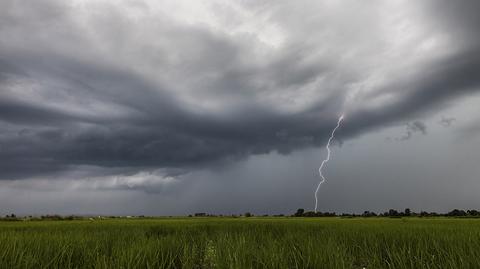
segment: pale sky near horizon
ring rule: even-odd
[[[480,21],[478,1],[409,1],[403,0],[362,2],[340,1],[174,1],[43,0],[38,1],[8,0],[0,2],[0,214],[59,214],[180,215],[202,212],[225,214],[252,212],[256,214],[292,214],[297,208],[314,209],[314,189],[320,179],[317,170],[326,153],[324,145],[339,116],[346,115],[332,146],[332,158],[325,168],[327,179],[319,193],[319,210],[342,212],[384,211],[390,208],[445,212],[455,208],[480,209],[480,101]]]

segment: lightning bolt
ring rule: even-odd
[[[344,117],[343,113],[339,118],[336,126],[333,130],[330,136],[326,145],[327,153],[327,157],[322,162],[319,168],[319,174],[321,178],[321,180],[318,185],[315,192],[315,207],[314,211],[316,214],[317,210],[318,200],[317,195],[321,185],[323,183],[327,180],[326,179],[323,174],[322,171],[325,165],[330,159],[331,152],[330,147],[331,142],[334,138],[335,133],[338,128],[339,128],[341,123],[344,118]]]

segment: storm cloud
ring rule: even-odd
[[[137,188],[136,182],[147,182],[145,189],[150,189],[155,176],[162,179],[187,174],[193,171],[214,168],[261,154],[274,153],[286,154],[323,145],[339,114],[346,113],[346,120],[338,137],[344,140],[387,127],[412,122],[406,130],[426,132],[426,126],[417,119],[450,105],[450,101],[480,91],[480,39],[477,32],[480,25],[477,13],[480,7],[477,1],[430,1],[415,3],[405,1],[358,3],[319,1],[253,1],[235,2],[211,1],[198,3],[171,1],[22,1],[7,0],[0,3],[0,179],[7,180],[55,177],[83,169],[90,170],[88,177],[107,177],[104,187],[117,175],[120,188]]]

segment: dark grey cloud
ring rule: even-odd
[[[427,132],[427,128],[426,124],[420,121],[414,121],[414,122],[407,124],[407,129],[413,132],[421,132],[422,134],[426,134]]]
[[[400,141],[404,141],[408,140],[412,137],[414,133],[418,133],[418,132],[424,135],[427,133],[427,128],[426,124],[421,121],[417,121],[419,120],[406,124],[406,130],[404,135],[395,139],[395,140]]]
[[[474,12],[475,1],[441,2],[410,6],[411,14],[396,13],[403,20],[413,19],[414,41],[395,40],[396,24],[386,24],[386,29],[379,27],[385,19],[380,10],[390,11],[394,9],[383,3],[378,9],[367,4],[352,13],[342,5],[331,7],[280,2],[235,7],[259,15],[253,24],[233,29],[236,20],[244,21],[242,16],[228,18],[216,17],[217,21],[191,22],[197,14],[166,14],[166,7],[147,1],[144,6],[88,2],[85,6],[53,1],[24,2],[2,1],[0,14],[0,179],[17,179],[59,173],[84,165],[107,168],[124,168],[120,173],[135,174],[158,169],[173,169],[179,174],[202,168],[214,167],[250,156],[277,151],[286,155],[295,150],[322,145],[339,115],[346,110],[347,117],[338,137],[343,139],[401,122],[409,121],[436,110],[454,98],[480,90],[480,41],[475,37],[479,24]],[[426,132],[426,126],[419,120],[407,125],[407,132]]]

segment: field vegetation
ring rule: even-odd
[[[194,217],[190,218],[121,219],[16,221],[0,221],[0,268],[7,268],[480,268],[480,219],[444,218],[415,218],[411,217],[395,218],[345,218],[333,217],[325,218],[259,217],[225,218]]]

